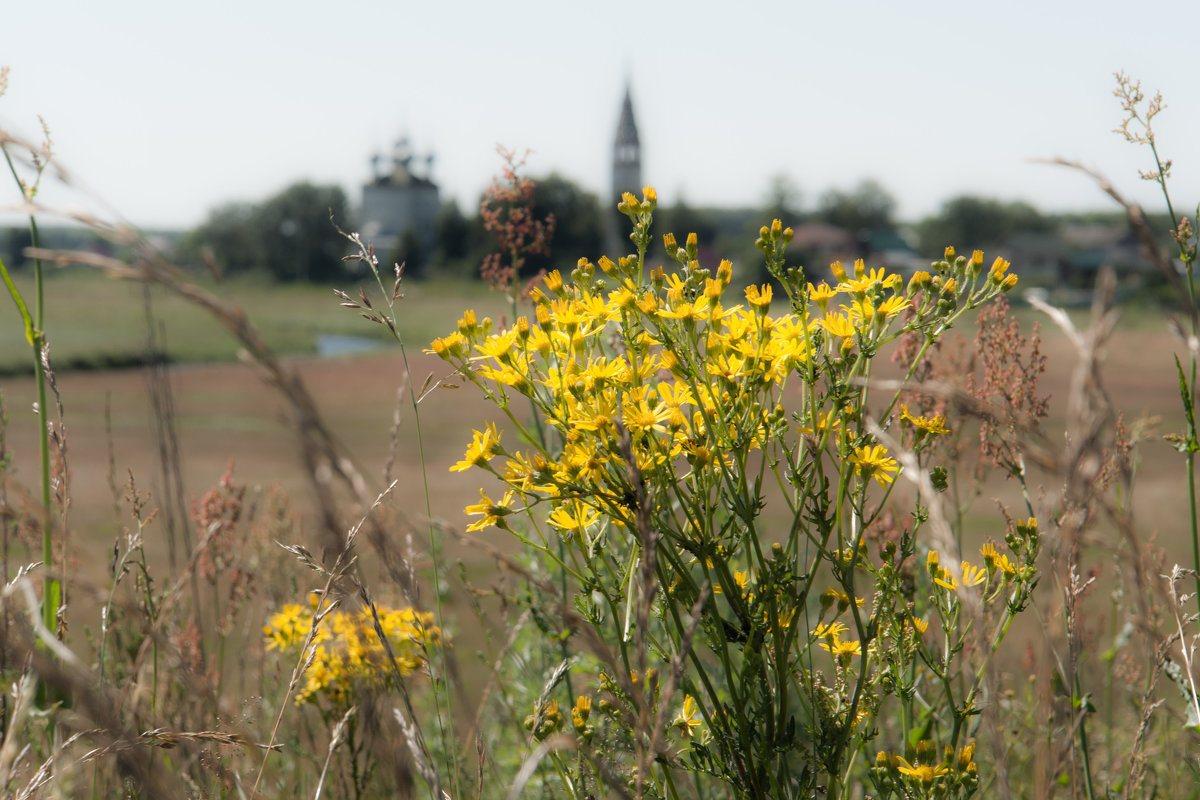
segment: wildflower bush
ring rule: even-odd
[[[808,797],[818,789],[839,796],[846,781],[867,775],[882,795],[966,797],[977,787],[972,724],[985,669],[1013,619],[1029,601],[1039,547],[1036,520],[963,561],[945,518],[931,524],[930,509],[946,478],[929,447],[948,430],[943,416],[914,414],[899,391],[879,392],[870,381],[880,349],[903,335],[918,340],[909,375],[957,319],[1016,285],[1002,258],[986,269],[982,252],[947,257],[907,281],[858,261],[850,272],[835,262],[832,283],[805,284],[803,272],[785,267],[785,248],[793,234],[777,220],[756,241],[786,295],[788,313],[772,315],[772,285],[751,286],[730,303],[731,263],[702,267],[694,234],[681,247],[669,232],[664,238],[670,270],[646,264],[656,197],[649,187],[641,200],[626,194],[619,208],[632,222],[634,255],[580,261],[569,278],[552,271],[532,294],[533,312],[502,329],[470,312],[430,349],[481,390],[505,417],[511,433],[492,425],[478,431],[455,470],[477,469],[500,481],[494,493],[482,489],[468,530],[500,529],[516,537],[537,559],[556,594],[537,600],[570,610],[562,624],[592,651],[577,667],[574,725],[594,743],[589,760],[612,760],[623,782],[653,796],[675,796],[686,773],[718,782],[702,792],[750,797]],[[907,497],[913,521],[885,540],[869,538],[904,469],[921,488]],[[533,733],[542,740],[564,721],[544,697]],[[592,785],[598,776],[586,768],[562,771],[567,788]],[[932,549],[922,532],[927,525],[939,526]],[[594,723],[583,711],[597,706],[606,713]]]
[[[424,646],[440,644],[440,630],[433,623],[433,615],[417,613],[410,608],[376,608],[383,637],[378,637],[374,627],[375,617],[367,611],[349,612],[324,608],[316,595],[309,606],[290,602],[271,617],[264,629],[268,651],[277,649],[294,657],[304,651],[307,644],[304,686],[295,694],[295,703],[315,702],[343,714],[352,704],[364,684],[378,686],[385,684],[389,673],[389,660],[393,659],[401,676],[411,675],[425,664]],[[315,625],[315,619],[321,619],[325,624]],[[384,640],[391,650],[385,649]]]

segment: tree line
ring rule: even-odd
[[[833,188],[820,194],[810,208],[793,180],[783,175],[771,179],[760,207],[733,209],[697,208],[681,197],[658,208],[656,228],[682,236],[694,231],[710,253],[752,266],[762,257],[746,245],[746,233],[777,217],[792,228],[806,222],[821,222],[858,236],[903,232],[905,240],[922,256],[936,257],[948,242],[964,250],[995,248],[1017,232],[1049,232],[1071,216],[1045,214],[1026,202],[965,195],[946,200],[937,213],[904,227],[896,220],[896,198],[877,180],[865,180],[849,188]],[[335,281],[345,276],[346,241],[336,229],[355,230],[353,210],[341,187],[300,182],[259,203],[229,203],[213,209],[202,224],[179,239],[176,256],[183,263],[198,264],[207,261],[226,274],[261,270],[281,281]],[[556,225],[549,255],[530,257],[525,271],[530,274],[541,268],[572,266],[579,256],[597,257],[605,248],[605,225],[609,217],[597,196],[557,173],[536,181],[533,212],[538,219],[552,214]],[[431,246],[423,246],[416,235],[405,236],[393,252],[378,253],[383,264],[406,263],[406,274],[417,277],[433,274],[468,276],[477,274],[480,263],[496,246],[477,213],[467,213],[452,200],[444,203],[437,218]],[[1077,219],[1123,224],[1121,214],[1073,215]]]

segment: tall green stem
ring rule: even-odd
[[[44,330],[44,302],[43,265],[40,258],[34,258],[35,297],[32,316],[1,261],[0,268],[3,279],[23,319],[27,340],[31,346],[34,359],[38,399],[40,475],[43,516],[42,559],[45,572],[42,606],[43,623],[51,632],[56,629],[58,610],[61,598],[61,582],[52,576],[53,545],[49,442],[46,387],[46,370],[43,354],[45,345]],[[21,179],[7,148],[0,147],[13,178],[25,199],[30,199],[33,193]],[[30,213],[29,224],[32,247],[40,248],[40,233],[35,217]]]

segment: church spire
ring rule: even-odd
[[[623,192],[639,192],[641,188],[641,158],[640,143],[634,114],[630,87],[627,82],[617,128],[613,150],[613,197],[618,200]]]
[[[606,239],[607,248],[614,259],[628,247],[628,221],[615,210],[623,192],[629,192],[638,197],[642,188],[641,151],[637,126],[634,116],[630,85],[627,80],[613,147],[612,180]]]

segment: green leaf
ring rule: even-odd
[[[35,339],[34,335],[33,320],[24,301],[12,280],[7,269],[0,258],[0,274],[22,318],[24,324],[26,340],[33,348]],[[40,353],[36,356],[41,358]]]

